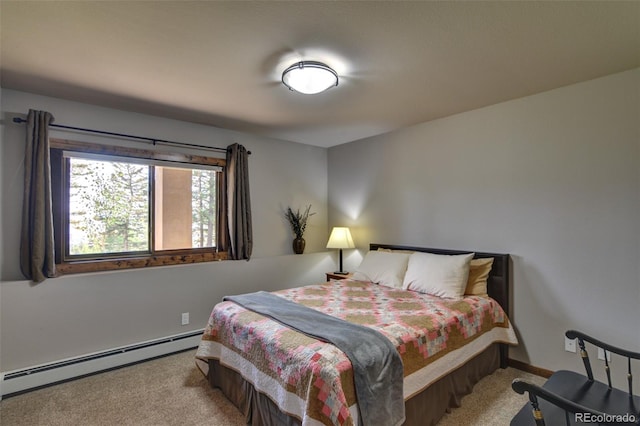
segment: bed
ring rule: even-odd
[[[461,397],[471,392],[474,384],[500,367],[507,367],[508,345],[518,344],[509,319],[510,262],[507,254],[372,244],[363,264],[372,252],[393,253],[383,258],[401,258],[396,253],[406,254],[410,260],[425,253],[448,258],[471,257],[475,260],[492,260],[486,281],[486,294],[447,299],[412,289],[363,280],[360,271],[353,278],[272,292],[279,297],[352,323],[375,329],[394,343],[404,368],[402,390],[405,425],[433,425],[453,407],[459,406]],[[225,300],[214,307],[196,354],[196,363],[213,387],[217,387],[244,415],[248,425],[359,425],[364,418],[358,408],[353,366],[344,352],[331,344],[302,333],[229,300]]]

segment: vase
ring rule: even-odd
[[[306,242],[305,242],[304,238],[300,237],[301,238],[295,238],[293,241],[293,250],[295,254],[302,254],[304,251],[305,246]]]

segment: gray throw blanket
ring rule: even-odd
[[[223,299],[232,301],[250,310],[271,318],[304,334],[333,344],[345,353],[352,363],[354,373],[355,389],[359,411],[359,424],[366,426],[394,426],[402,424],[405,419],[405,409],[403,395],[403,368],[402,361],[396,349],[389,339],[375,330],[339,319],[264,291],[234,296],[227,296]]]

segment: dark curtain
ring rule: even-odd
[[[53,219],[51,189],[51,173],[49,143],[49,126],[54,120],[53,116],[45,111],[30,110],[27,119],[26,134],[25,164],[23,209],[20,252],[21,271],[25,277],[39,283],[50,277],[55,277],[55,260]]]
[[[230,259],[244,259],[249,260],[251,256],[253,242],[252,239],[252,226],[248,168],[248,152],[243,146],[236,143],[227,148],[225,175],[227,190],[227,219],[229,242],[228,250]]]

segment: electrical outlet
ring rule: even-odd
[[[575,339],[570,339],[565,336],[565,351],[576,353],[576,343]]]
[[[605,358],[605,353],[604,349],[600,348],[598,348],[597,358],[600,360],[604,360]],[[611,352],[607,352],[607,361],[611,362]]]
[[[189,314],[187,311],[186,313],[182,313],[181,320],[181,325],[188,325],[189,323]]]

